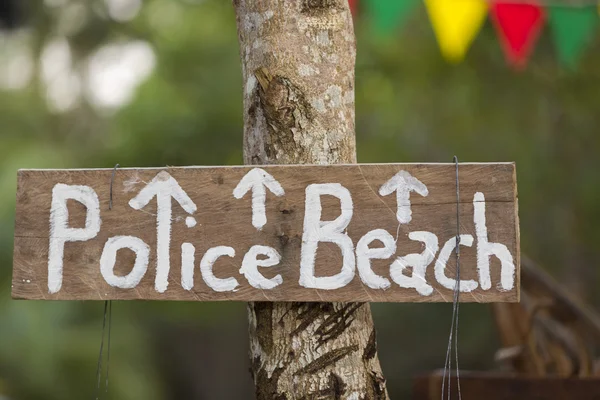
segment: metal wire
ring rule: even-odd
[[[109,210],[112,210],[113,190],[113,184],[117,168],[119,168],[119,164],[117,163],[114,167],[112,172],[109,189]]]
[[[108,311],[111,307],[109,309],[109,301],[105,301],[104,304],[103,322],[102,329],[102,336],[97,366],[97,382],[95,398],[97,400],[99,399],[100,387],[102,367],[102,361],[104,349],[104,341],[106,325]],[[106,392],[108,389],[108,376],[107,374],[106,383]],[[110,348],[108,348],[108,353],[110,353]],[[110,340],[110,333],[109,335],[109,342]],[[108,366],[108,360],[107,363]]]
[[[441,394],[441,399],[444,400],[444,395],[446,392],[446,375],[448,378],[447,399],[451,400],[451,382],[452,360],[452,346],[454,338],[454,347],[457,387],[459,400],[461,400],[460,375],[459,371],[458,348],[459,303],[460,285],[460,199],[459,176],[459,165],[457,155],[453,158],[456,168],[456,244],[455,248],[456,262],[456,280],[454,290],[452,319],[444,367]]]
[[[108,300],[104,302],[104,307],[102,331],[102,335],[100,349],[98,359],[96,376],[97,374],[97,382],[95,399],[98,400],[100,392],[102,368],[102,361],[104,350],[104,342],[107,320],[108,319],[107,351],[105,382],[105,392],[108,393],[109,381],[110,352],[111,338],[112,314],[112,301]],[[117,168],[119,168],[119,164],[116,164],[112,171],[109,189],[109,210],[112,210],[113,206],[113,184]]]
[[[109,379],[110,354],[111,340],[111,336],[112,314],[112,301],[108,301],[108,329],[107,358],[106,367],[105,388],[105,392],[108,393]]]

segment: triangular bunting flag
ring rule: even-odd
[[[492,5],[491,14],[508,61],[520,69],[525,66],[534,44],[539,36],[544,20],[544,10],[540,7],[534,4],[497,3]]]
[[[487,13],[488,8],[487,3],[483,0],[425,0],[426,7],[435,33],[440,46],[441,51],[445,58],[452,62],[461,62],[469,46],[480,29]]]
[[[353,16],[356,17],[358,8],[358,0],[348,0],[350,10]]]
[[[403,23],[408,14],[411,12],[418,2],[418,0],[364,0],[378,32],[383,33],[388,33]]]
[[[562,63],[571,69],[575,69],[581,56],[595,29],[598,21],[597,7],[572,7],[554,6],[550,8],[549,16],[559,57]]]

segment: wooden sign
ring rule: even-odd
[[[18,176],[12,296],[19,299],[86,300],[127,299],[172,300],[441,302],[451,301],[455,282],[455,255],[457,219],[455,164],[374,164],[370,165],[227,167],[197,167],[150,169],[117,169],[112,180],[113,169],[77,170],[20,170]],[[519,237],[514,163],[459,164],[460,198],[461,302],[516,302],[519,298]]]

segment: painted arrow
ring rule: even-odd
[[[266,196],[266,189],[268,189],[274,194],[279,197],[285,194],[284,190],[277,180],[271,175],[262,169],[258,168],[254,168],[245,175],[240,181],[232,193],[237,200],[243,198],[248,191],[252,191],[252,224],[257,230],[261,230],[267,221],[265,208]]]
[[[185,211],[191,214],[198,210],[196,205],[173,177],[165,171],[160,171],[138,194],[138,195],[129,201],[129,205],[134,209],[139,210],[143,208],[156,196],[157,200],[157,267],[155,285],[156,292],[162,293],[166,291],[168,284],[168,278],[170,267],[170,248],[172,213],[172,203],[171,198],[175,199]],[[191,217],[187,217],[186,222],[188,227],[195,225],[195,220]]]
[[[379,194],[383,196],[387,196],[395,191],[397,200],[397,211],[396,216],[399,223],[404,224],[408,223],[412,220],[412,215],[410,199],[410,192],[413,191],[423,196],[428,196],[428,189],[423,183],[405,171],[400,171],[380,187]]]

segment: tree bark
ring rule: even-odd
[[[324,164],[356,162],[354,122],[354,85],[355,41],[351,14],[346,0],[234,0],[237,22],[244,83],[244,160],[246,164]],[[258,400],[327,399],[388,399],[387,392],[376,349],[376,337],[369,305],[358,303],[261,303],[248,303],[252,372]]]

